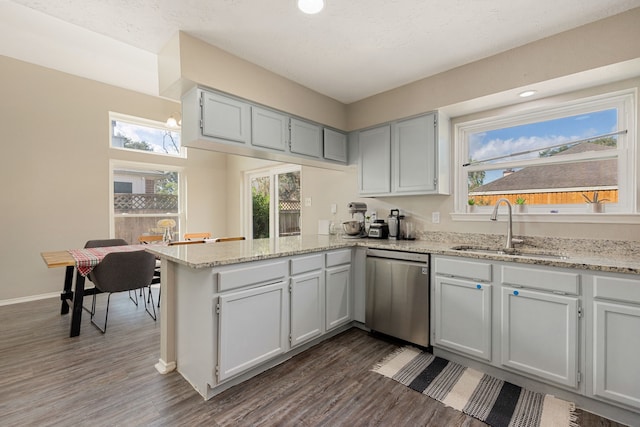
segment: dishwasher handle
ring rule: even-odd
[[[366,252],[367,257],[372,257],[386,259],[406,261],[411,261],[419,263],[429,265],[429,255],[430,254],[399,251],[379,249],[373,249],[369,248]]]

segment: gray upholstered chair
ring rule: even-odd
[[[96,295],[94,292],[91,313],[91,323],[104,333],[107,325],[109,305],[111,294],[116,292],[129,291],[148,288],[154,276],[155,262],[155,256],[145,251],[134,251],[130,252],[115,252],[107,254],[103,260],[89,273],[89,277],[93,282],[97,289],[108,294],[104,324],[103,328],[94,321],[96,309]],[[149,311],[146,299],[143,297],[146,311],[156,321],[156,315],[152,296],[150,296],[151,303],[150,305],[153,312]],[[137,303],[137,292],[132,292],[136,297],[136,305]]]
[[[124,239],[98,239],[96,240],[90,240],[86,242],[84,248],[94,248],[114,246],[118,246],[129,245]],[[89,291],[85,290],[85,295],[88,295],[90,293],[99,293],[101,292],[95,287]],[[87,311],[87,312],[91,312],[91,310],[83,305],[83,309]],[[88,277],[90,281],[92,281],[90,277]]]
[[[129,244],[123,239],[103,239],[99,240],[91,240],[87,241],[84,247],[85,248],[110,247],[108,246],[123,246]]]

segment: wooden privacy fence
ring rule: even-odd
[[[470,191],[469,198],[475,199],[475,205],[483,206],[494,205],[501,198],[505,198],[515,205],[516,199],[521,198],[525,199],[527,205],[545,205],[568,204],[583,204],[586,202],[583,196],[583,193],[591,199],[593,198],[593,191],[575,191],[573,192],[555,192],[523,193],[493,194],[488,195],[484,194],[476,194]],[[598,197],[600,200],[607,199],[607,203],[617,203],[618,199],[618,190],[598,190]]]

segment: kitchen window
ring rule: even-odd
[[[250,231],[246,235],[256,238],[279,237],[300,235],[301,225],[301,167],[297,165],[285,165],[280,167],[250,171],[245,174],[246,206],[246,212],[245,229]]]
[[[625,92],[574,101],[555,106],[507,115],[460,122],[455,125],[457,164],[456,186],[457,196],[455,201],[457,213],[471,212],[488,213],[498,199],[505,198],[515,204],[524,202],[524,212],[531,214],[588,214],[588,202],[596,197],[605,203],[605,213],[636,213],[635,191],[637,184],[634,159],[636,158],[634,93]]]
[[[110,144],[111,148],[133,151],[141,151],[149,154],[175,156],[176,157],[186,157],[186,150],[181,146],[180,131],[174,128],[170,128],[164,123],[141,118],[128,116],[116,113],[110,113],[110,121],[111,127]]]

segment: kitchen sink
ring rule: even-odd
[[[463,252],[490,254],[504,256],[520,257],[557,260],[563,260],[568,259],[568,256],[562,253],[538,251],[539,250],[521,249],[492,248],[477,246],[462,245],[458,246],[455,246],[450,249]]]

